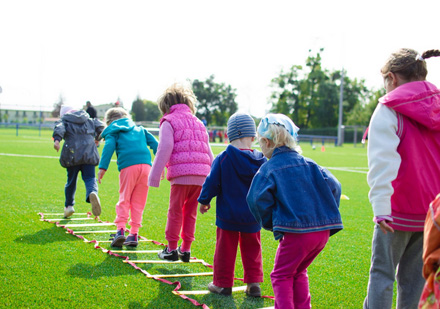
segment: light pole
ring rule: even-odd
[[[2,116],[3,116],[1,112],[1,99],[0,102],[0,124],[2,121]],[[2,89],[0,85],[0,93],[2,93]]]
[[[339,108],[338,128],[338,137],[337,135],[338,141],[338,146],[342,146],[343,132],[342,118],[343,116],[343,87],[344,73],[344,69],[342,68],[341,74],[340,89]]]

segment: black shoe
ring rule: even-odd
[[[123,245],[131,247],[137,247],[138,245],[138,235],[136,234],[130,234],[126,239]]]
[[[116,234],[109,235],[115,237],[109,240],[112,240],[111,246],[114,247],[122,247],[122,246],[126,239],[125,235],[125,231],[123,229],[119,229]]]
[[[158,257],[163,260],[177,261],[179,259],[178,255],[177,250],[170,251],[169,253],[168,248],[169,247],[165,247],[165,248],[162,252],[158,253]]]
[[[185,262],[189,262],[190,260],[191,253],[189,252],[183,252],[181,251],[181,247],[179,246],[177,250],[178,254],[178,258],[179,257],[181,261]]]

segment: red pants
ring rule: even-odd
[[[136,164],[120,170],[119,181],[119,200],[116,206],[116,218],[114,222],[116,223],[118,229],[126,229],[126,224],[129,217],[131,218],[129,225],[131,226],[130,233],[137,234],[141,226],[144,208],[147,200],[148,190],[148,178],[151,166],[147,164]]]
[[[227,288],[234,286],[234,275],[238,244],[240,244],[240,249],[244,272],[244,283],[250,283],[263,282],[262,252],[261,250],[260,231],[255,233],[248,233],[225,230],[217,227],[216,245],[214,259],[214,273],[213,282],[215,286]]]
[[[177,244],[181,236],[183,241],[181,247],[182,251],[190,251],[191,244],[195,239],[194,234],[195,234],[197,214],[198,198],[202,187],[197,185],[172,185],[170,195],[170,205],[169,205],[167,222],[165,232],[165,237],[168,242],[169,249],[172,250],[177,249]]]
[[[285,233],[283,238],[279,244],[275,259],[274,268],[271,274],[271,280],[275,297],[275,309],[300,309],[311,308],[311,301],[307,271],[307,268],[324,248],[329,238],[329,231],[314,232],[302,234],[294,233]]]

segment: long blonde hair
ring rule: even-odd
[[[158,101],[158,106],[163,115],[170,111],[171,106],[178,104],[186,104],[190,109],[193,115],[197,111],[195,106],[197,100],[195,95],[190,87],[179,83],[175,83],[165,90],[163,94],[159,97]]]

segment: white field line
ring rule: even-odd
[[[4,153],[0,153],[0,156],[4,156],[19,157],[23,157],[40,158],[58,159],[59,159],[59,156],[44,156],[34,155],[16,154]]]
[[[358,167],[327,167],[327,169],[332,170],[336,170],[348,172],[359,173],[367,174],[368,168]],[[22,157],[39,158],[55,159],[59,159],[59,157],[57,156],[46,156],[34,155],[18,154],[4,153],[0,153],[0,156]],[[112,162],[116,162],[116,160],[112,160]]]
[[[368,168],[358,167],[325,167],[330,170],[335,170],[349,172],[358,173],[367,174],[368,172]]]
[[[34,155],[18,154],[4,153],[0,153],[0,156],[20,157],[38,158],[56,159],[59,159],[59,156],[48,156]],[[116,162],[116,160],[111,160],[112,162]]]

